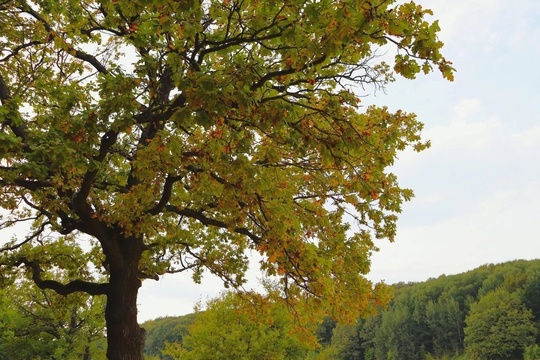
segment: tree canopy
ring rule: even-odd
[[[193,323],[196,317],[195,313],[182,316],[159,318],[147,321],[142,324],[142,326],[146,331],[145,348],[144,352],[146,360],[152,357],[161,358],[162,350],[165,350],[165,343],[182,343],[184,336],[188,333],[188,329]],[[167,357],[164,359],[171,359]]]
[[[96,1],[4,0],[0,5],[0,205],[2,212],[1,232],[14,235],[0,248],[2,272],[24,271],[40,287],[65,295],[81,291],[94,295],[105,295],[109,359],[141,359],[144,335],[137,323],[136,297],[142,279],[191,270],[197,282],[205,269],[222,278],[226,286],[239,287],[244,283],[249,261],[247,249],[261,253],[260,269],[267,275],[281,277],[282,292],[291,301],[305,295],[314,301],[314,309],[324,309],[339,317],[353,319],[372,304],[386,300],[364,276],[369,270],[369,255],[376,249],[372,238],[395,239],[397,214],[412,192],[399,186],[396,176],[388,171],[400,150],[410,147],[420,151],[428,145],[419,138],[422,125],[412,113],[362,105],[363,86],[384,86],[396,73],[408,78],[437,69],[450,81],[454,73],[450,63],[442,56],[437,21],[427,21],[432,12],[413,2],[402,4],[386,0],[300,1],[134,0]],[[392,67],[376,58],[378,48],[391,44],[397,51]],[[94,283],[77,272],[89,263],[108,280]],[[55,269],[65,269],[70,278],[64,282],[54,277]],[[20,233],[26,223],[26,236]]]
[[[283,299],[272,294],[262,295],[254,293],[235,293],[229,292],[209,301],[205,306],[203,311],[199,312],[194,322],[189,328],[188,334],[183,337],[181,343],[169,343],[162,353],[175,359],[196,360],[203,360],[213,358],[226,359],[283,359],[300,360],[305,359],[310,349],[315,348],[317,342],[311,330],[298,331],[293,313],[289,311]]]
[[[522,359],[525,348],[529,345],[533,345],[535,341],[536,329],[532,320],[533,316],[532,312],[525,307],[517,294],[510,293],[505,289],[498,289],[487,294],[476,303],[471,306],[470,312],[466,319],[465,338],[467,353],[473,360],[494,359]]]

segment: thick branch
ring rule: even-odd
[[[71,48],[72,49],[68,49],[68,53],[71,54],[77,58],[90,64],[99,72],[103,74],[108,74],[109,72],[105,67],[99,60],[93,56],[82,51]]]
[[[89,206],[86,201],[91,189],[97,175],[97,169],[86,173],[83,179],[80,190],[74,198],[73,200],[74,210],[80,217],[87,217],[89,214]],[[103,161],[111,148],[117,140],[118,133],[111,130],[102,136],[101,143],[98,155],[94,156],[93,159],[99,162]]]
[[[37,261],[31,261],[23,257],[17,261],[14,265],[19,266],[22,264],[31,269],[32,273],[32,278],[36,285],[41,289],[50,289],[61,295],[67,295],[76,292],[84,292],[93,295],[106,295],[108,291],[108,283],[95,283],[82,280],[74,280],[66,284],[63,284],[57,281],[51,280],[43,280],[41,277],[42,271]]]
[[[265,75],[258,81],[251,86],[250,89],[252,91],[262,87],[267,81],[279,76],[288,75],[298,72],[300,72],[310,67],[318,65],[322,63],[326,60],[326,55],[323,54],[320,58],[315,60],[310,63],[305,65],[300,69],[291,68],[274,71],[270,72]]]
[[[254,36],[245,38],[240,35],[233,38],[230,38],[223,41],[212,41],[204,40],[203,44],[214,45],[214,47],[206,48],[200,52],[199,57],[197,63],[201,65],[205,56],[213,52],[228,48],[235,46],[254,43],[261,43],[266,40],[269,40],[277,38],[281,36],[284,29],[280,29],[280,31],[276,33],[264,36],[258,37]]]
[[[140,279],[150,279],[158,281],[159,279],[159,275],[154,273],[155,274],[150,274],[139,270],[138,275]]]
[[[1,73],[0,74],[0,100],[3,103],[9,99],[10,97],[10,92],[5,82]]]
[[[47,181],[33,180],[16,179],[12,182],[9,182],[2,179],[0,179],[0,185],[5,186],[17,186],[30,190],[37,190],[45,188],[52,187],[51,183]]]
[[[35,40],[28,43],[22,44],[12,49],[9,54],[4,57],[5,58],[0,59],[0,62],[4,62],[10,58],[17,55],[20,51],[32,46],[42,44],[42,42],[40,41]]]
[[[203,225],[212,226],[228,229],[230,228],[225,222],[208,217],[201,211],[197,211],[192,209],[185,208],[183,209],[173,205],[167,205],[165,208],[166,210],[177,214],[183,216],[189,217],[197,220],[203,224]],[[246,228],[235,227],[230,231],[247,236],[251,239],[257,244],[262,242],[262,238],[252,232]]]
[[[221,177],[216,173],[214,172],[210,172],[210,176],[214,179],[220,183],[224,185],[233,185],[228,182],[228,181]],[[204,169],[196,167],[197,166],[192,165],[188,165],[186,168],[190,171],[196,173],[201,173],[205,171]]]
[[[15,243],[12,245],[8,245],[4,247],[0,248],[0,252],[16,250],[25,244],[30,242],[35,239],[42,234],[46,227],[47,226],[51,224],[48,222],[46,222],[42,224],[41,223],[40,227],[29,236],[21,242],[19,243]],[[15,221],[19,223],[19,220]]]
[[[175,182],[179,181],[184,177],[180,176],[171,176],[169,175],[166,180],[163,189],[162,195],[160,201],[151,209],[147,212],[152,215],[156,215],[160,213],[164,209],[170,198],[172,194],[172,189]]]
[[[165,126],[166,121],[180,108],[185,106],[186,100],[185,95],[181,93],[177,95],[172,102],[163,113],[159,112],[153,112],[156,110],[151,107],[146,108],[138,114],[134,115],[134,118],[137,124],[147,124],[144,129],[138,141],[138,147],[140,148],[148,146],[150,142]],[[134,173],[134,168],[132,168],[128,177],[127,186],[130,188],[138,183]],[[137,155],[136,154],[132,157],[135,159]]]
[[[99,72],[103,74],[108,74],[109,72],[102,63],[93,56],[89,54],[82,51],[76,49],[70,46],[65,49],[67,53],[72,56],[90,64]],[[53,39],[57,36],[56,33],[49,23],[37,12],[25,3],[22,10],[28,13],[42,24],[49,33],[49,41]]]

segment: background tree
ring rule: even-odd
[[[318,343],[323,346],[330,345],[332,339],[333,331],[337,324],[332,317],[326,316],[321,323],[317,328],[316,332]]]
[[[102,315],[104,306],[104,297],[89,298],[86,294],[81,293],[68,297],[56,294],[53,290],[42,290],[34,286],[29,280],[20,280],[10,284],[4,284],[0,290],[0,359],[18,360],[37,359],[80,359],[84,360],[105,358],[105,323]]]
[[[381,326],[376,335],[375,342],[377,346],[379,358],[391,360],[402,360],[411,359],[420,360],[424,358],[426,349],[424,348],[423,327],[417,320],[411,311],[413,309],[401,304],[391,308],[388,312],[383,313]]]
[[[144,347],[145,360],[149,357],[154,356],[160,359],[164,357],[161,355],[161,351],[165,349],[165,342],[174,343],[182,343],[183,337],[188,333],[188,329],[193,323],[196,317],[196,314],[187,314],[187,315],[176,317],[168,317],[151,320],[144,322],[141,326],[146,330],[145,349]],[[169,358],[165,357],[165,359],[171,359]]]
[[[245,293],[241,294],[229,292],[207,303],[205,311],[199,312],[187,335],[183,337],[182,344],[168,344],[163,354],[170,356],[175,359],[196,360],[204,360],[214,358],[226,360],[246,359],[299,360],[305,359],[309,350],[315,347],[316,341],[314,334],[315,329],[299,331],[294,315],[288,310],[286,304],[277,296],[264,297],[260,295]]]
[[[446,294],[439,297],[437,301],[428,301],[426,308],[426,318],[432,338],[433,354],[439,356],[446,354],[457,354],[463,349],[463,337],[464,319],[458,303],[455,299]]]
[[[302,295],[313,299],[313,309],[330,309],[333,314],[352,320],[378,295],[364,275],[369,271],[369,254],[376,249],[371,238],[394,238],[402,202],[411,198],[412,191],[399,187],[396,177],[388,171],[398,152],[410,146],[419,151],[426,147],[419,135],[422,125],[413,114],[369,106],[361,109],[358,91],[365,85],[383,86],[397,73],[409,78],[437,67],[448,80],[454,71],[439,51],[443,45],[437,38],[438,24],[424,19],[432,12],[414,3],[400,4],[386,0],[305,1],[139,0],[95,1],[7,0],[0,3],[0,206],[4,211],[0,231],[16,224],[33,223],[26,236],[18,234],[0,248],[3,273],[24,265],[40,289],[51,289],[63,295],[78,292],[106,296],[108,359],[141,359],[144,334],[137,322],[137,295],[142,279],[189,270],[199,282],[205,269],[221,277],[227,286],[238,287],[245,281],[248,249],[262,253],[261,270],[267,274],[281,276],[283,289],[291,304]],[[53,269],[78,269],[87,260],[108,278],[102,283],[87,281],[72,270],[68,281],[55,280]],[[390,43],[398,50],[393,68],[373,57],[377,49]],[[84,244],[87,254],[73,256],[68,241]]]
[[[359,324],[338,324],[334,329],[331,346],[335,353],[331,358],[338,360],[364,360],[364,355],[363,340],[359,333],[360,328]]]
[[[529,345],[534,345],[536,329],[532,321],[533,316],[530,310],[523,305],[517,294],[510,293],[504,289],[500,289],[491,292],[484,296],[476,303],[471,306],[470,312],[466,319],[465,340],[467,353],[473,360],[494,359],[522,359],[524,350]]]

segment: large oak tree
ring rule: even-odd
[[[260,252],[262,272],[281,277],[283,292],[291,301],[305,295],[319,308],[352,319],[377,297],[377,290],[363,275],[369,271],[369,254],[376,249],[371,238],[394,238],[400,205],[413,195],[410,190],[400,188],[394,175],[388,171],[398,151],[410,146],[418,150],[426,148],[419,135],[422,125],[413,114],[362,105],[363,86],[383,86],[397,73],[409,78],[437,67],[450,80],[453,70],[441,54],[437,22],[424,19],[432,12],[414,3],[396,4],[394,0],[289,0],[285,1],[231,0],[121,0],[105,1],[1,0],[0,5],[0,195],[3,237],[16,230],[12,240],[3,240],[0,262],[4,273],[23,271],[41,288],[64,294],[79,292],[107,296],[106,315],[109,359],[140,359],[144,335],[137,323],[137,293],[143,279],[190,270],[198,282],[204,269],[222,278],[227,286],[238,287],[244,282],[249,250]],[[78,277],[76,270],[88,262],[108,277],[105,283],[94,283]],[[392,67],[378,60],[376,51],[387,44],[398,51]],[[59,269],[68,269],[73,278],[63,283],[52,275]],[[69,249],[72,242],[86,251],[82,257]],[[31,223],[25,236],[19,234],[23,223]]]

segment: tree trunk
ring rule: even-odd
[[[91,360],[90,351],[90,347],[88,345],[85,347],[85,351],[83,355],[83,360]]]
[[[139,261],[141,256],[143,243],[142,238],[117,236],[111,239],[105,251],[110,274],[105,315],[107,331],[107,359],[112,360],[143,360],[144,331],[139,325],[137,319],[137,300],[138,290],[141,285],[138,269]]]

